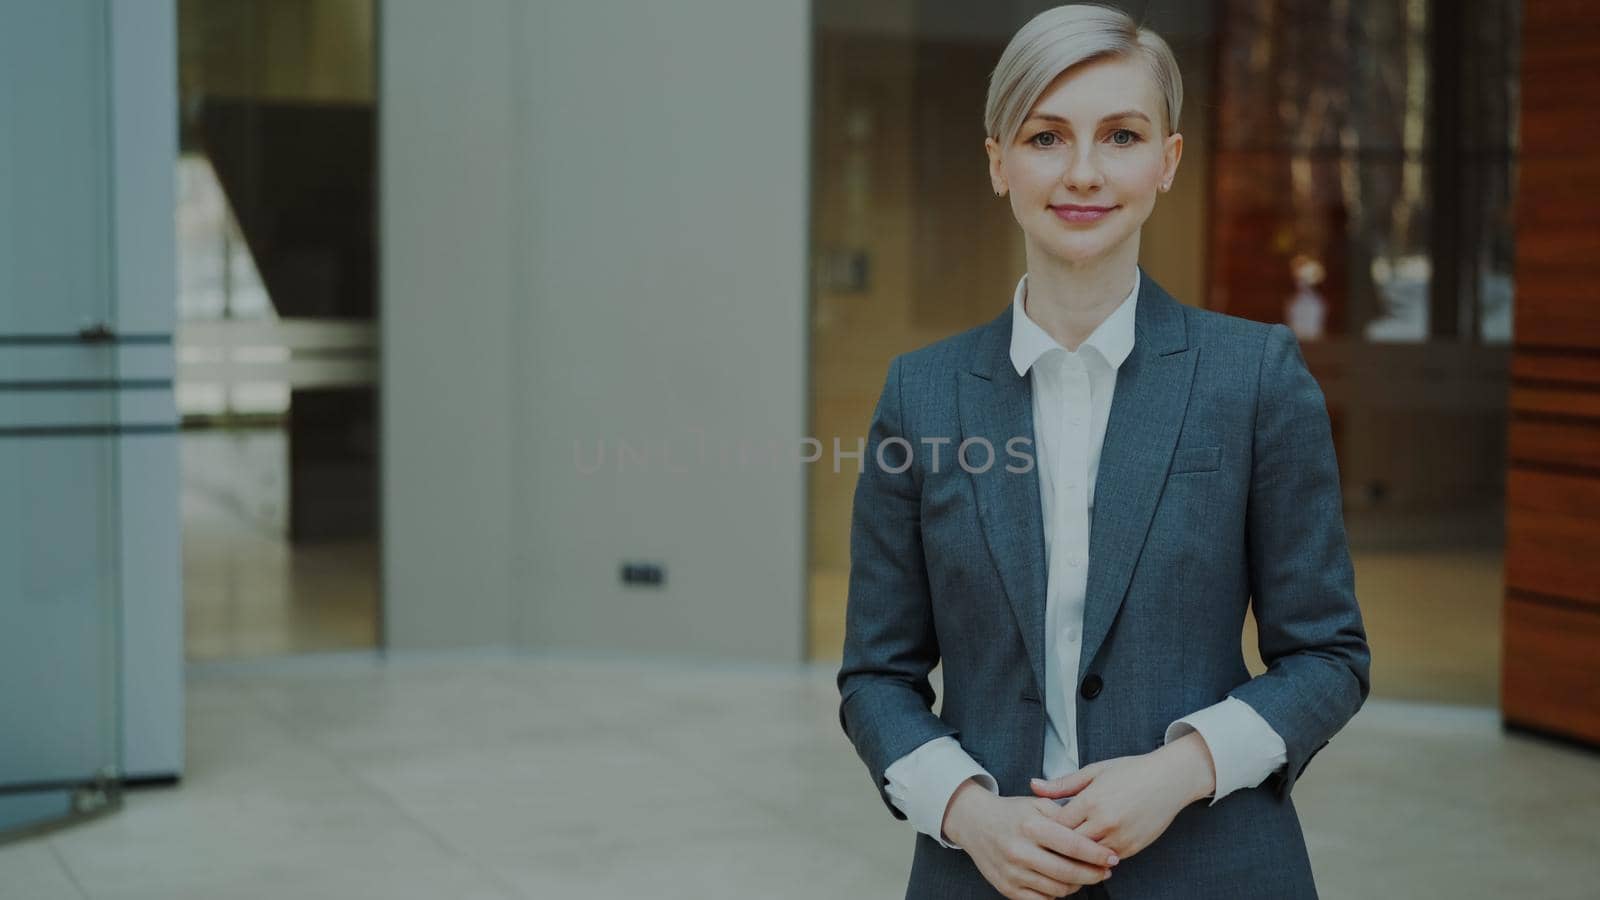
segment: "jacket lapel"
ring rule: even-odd
[[[1145,542],[1186,411],[1197,353],[1188,346],[1183,308],[1141,269],[1141,286],[1136,306],[1135,346],[1119,370],[1097,474],[1079,679],[1083,678],[1116,618]],[[963,441],[982,437],[994,450],[994,464],[984,472],[967,469],[973,484],[983,536],[1021,633],[1036,683],[1043,689],[1047,574],[1030,380],[1017,374],[1009,356],[1012,322],[1011,305],[984,329],[969,368],[958,375],[957,401]],[[1019,435],[1030,442],[1017,448],[1033,457],[1034,465],[1022,473],[1006,471],[1019,462],[1006,454],[1006,442]],[[975,465],[984,461],[983,449],[974,447],[967,456]]]
[[[994,463],[983,473],[976,470],[986,457],[981,445],[969,448],[967,472],[973,483],[984,539],[1014,614],[1038,688],[1044,685],[1044,629],[1047,580],[1030,381],[1017,374],[1009,356],[1013,309],[1009,307],[983,330],[970,368],[958,375],[957,401],[963,441],[981,438],[994,450]],[[1016,449],[1033,457],[1036,463],[1025,472],[1007,472],[1007,467],[1020,468],[1022,462],[1007,454],[1007,442],[1020,435],[1029,441]]]
[[[1079,679],[1083,679],[1115,621],[1146,541],[1153,515],[1162,491],[1186,410],[1199,349],[1188,347],[1183,307],[1141,270],[1142,283],[1136,310],[1136,340],[1132,351],[1119,370],[1096,478]]]

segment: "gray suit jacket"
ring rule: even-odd
[[[1290,790],[1314,754],[1353,716],[1368,694],[1370,654],[1353,586],[1335,457],[1324,399],[1287,328],[1184,307],[1141,271],[1134,349],[1119,370],[1097,478],[1076,710],[1082,764],[1159,748],[1168,723],[1232,695],[1250,705],[1285,739],[1288,766],[1258,787],[1185,807],[1162,838],[1118,867],[1104,889],[1121,898],[1309,898],[1316,893]],[[865,463],[855,489],[846,637],[839,679],[841,722],[892,814],[883,771],[894,761],[932,738],[950,734],[997,779],[1002,795],[1030,796],[1029,778],[1042,775],[1046,568],[1037,469],[1005,449],[1013,437],[1033,438],[1029,379],[1018,376],[1009,359],[1010,304],[994,321],[893,359],[870,426]],[[917,834],[908,898],[998,897],[967,856]],[[1266,673],[1250,678],[1241,653],[1242,622],[1253,604]],[[957,444],[976,437],[995,448],[992,467],[981,444],[969,445],[964,466],[952,461]],[[937,716],[928,674],[942,659],[944,696]],[[1036,444],[1012,443],[1013,450],[1031,456]]]

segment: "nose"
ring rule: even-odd
[[[1062,176],[1062,182],[1068,190],[1076,192],[1093,192],[1103,185],[1103,177],[1095,159],[1096,148],[1093,144],[1085,142],[1074,149],[1069,158]]]

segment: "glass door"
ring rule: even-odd
[[[113,310],[109,6],[102,0],[23,0],[0,5],[0,165],[0,511],[0,738],[0,838],[113,805],[121,773],[119,527],[119,349],[124,342]]]

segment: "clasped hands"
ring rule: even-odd
[[[947,805],[944,821],[945,836],[968,853],[988,882],[1011,900],[1040,900],[1073,894],[1083,885],[1105,881],[1120,860],[1133,856],[1162,835],[1182,808],[1214,793],[1215,769],[1202,736],[1193,732],[1150,753],[1115,758],[1092,764],[1053,781],[1033,780],[1033,797],[999,797],[971,779],[959,787]],[[1053,801],[1064,797],[1073,798],[1063,807]]]

